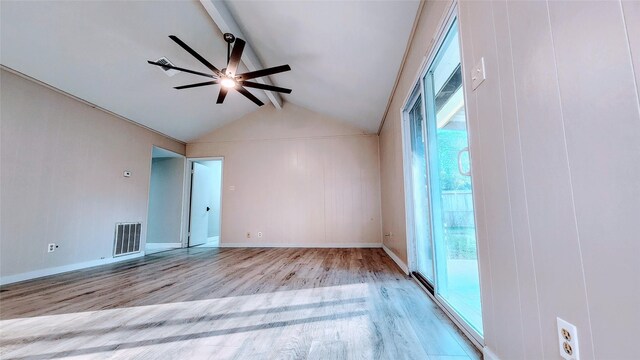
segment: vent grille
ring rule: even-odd
[[[141,223],[117,223],[115,228],[114,249],[114,257],[139,252],[140,250]]]
[[[178,73],[178,71],[167,67],[161,66],[162,70],[170,77]],[[162,57],[159,59],[155,61],[160,64],[165,65],[175,66],[174,64],[169,61],[166,57]]]

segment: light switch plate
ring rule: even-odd
[[[485,68],[484,59],[483,56],[477,64],[476,64],[472,70],[471,76],[472,80],[472,89],[474,90],[482,84],[482,82],[486,79]]]

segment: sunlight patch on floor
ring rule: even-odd
[[[260,354],[269,354],[276,350],[289,352],[308,351],[314,341],[321,346],[325,342],[335,347],[336,340],[347,346],[373,348],[369,342],[373,338],[370,317],[369,284],[351,284],[338,286],[257,294],[253,295],[122,308],[5,320],[0,321],[0,358],[19,358],[46,359],[53,358],[156,357],[203,359],[251,358]]]

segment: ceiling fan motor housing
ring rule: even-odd
[[[225,41],[230,44],[234,42],[236,38],[235,37],[233,34],[229,33],[224,33],[224,35],[223,36]]]

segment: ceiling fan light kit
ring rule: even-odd
[[[234,79],[228,78],[224,78],[220,81],[220,85],[227,88],[234,88],[237,84]]]
[[[221,70],[217,68],[204,58],[175,35],[168,36],[181,47],[193,56],[210,70],[211,74],[151,61],[148,61],[149,64],[205,77],[213,79],[209,81],[174,87],[178,90],[211,85],[220,85],[220,89],[216,103],[220,104],[223,103],[229,89],[236,90],[259,106],[265,104],[247,90],[246,87],[289,94],[293,91],[289,89],[257,82],[247,81],[253,79],[271,75],[291,70],[290,65],[283,65],[249,72],[240,74],[236,73],[246,42],[230,33],[224,33],[224,39],[227,43],[227,66]],[[232,49],[231,44],[234,44]]]

